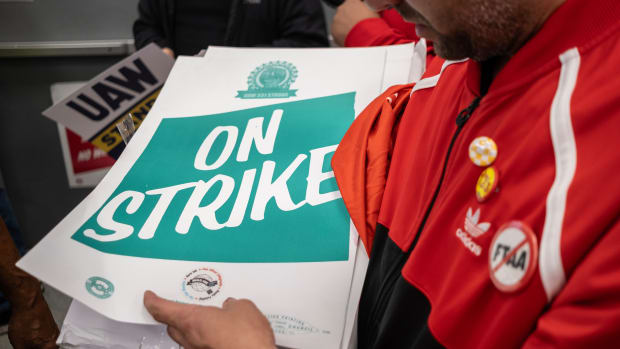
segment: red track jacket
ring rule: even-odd
[[[377,98],[355,121],[334,155],[333,167],[347,207],[371,257],[359,308],[359,348],[423,348],[442,346],[457,348],[607,348],[620,346],[620,138],[620,0],[567,0],[547,21],[541,30],[514,56],[493,81],[487,94],[479,100],[480,66],[471,60],[456,62],[433,58],[423,78],[416,85],[396,86]],[[477,155],[475,145],[490,138],[496,145]],[[496,177],[482,174],[492,166]]]

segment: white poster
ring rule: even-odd
[[[361,282],[352,279],[358,241],[338,192],[330,165],[331,155],[354,117],[384,88],[387,65],[397,56],[405,73],[401,83],[408,81],[413,48],[408,46],[409,60],[403,60],[404,47],[361,49],[209,49],[206,58],[179,57],[154,107],[115,165],[96,189],[17,265],[112,320],[145,324],[155,323],[142,305],[142,295],[147,288],[166,298],[187,303],[219,305],[228,297],[251,299],[271,321],[279,345],[295,348],[337,348],[348,345]]]

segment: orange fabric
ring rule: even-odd
[[[388,172],[393,146],[395,133],[404,108],[408,101],[413,84],[394,86],[390,88],[368,105],[352,124],[340,143],[332,159],[332,167],[346,207],[369,256],[374,235]]]

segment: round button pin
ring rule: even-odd
[[[493,283],[500,291],[507,292],[514,292],[520,290],[531,280],[537,266],[538,254],[538,246],[537,239],[531,228],[524,223],[519,221],[512,221],[501,226],[493,238],[489,251],[489,269],[490,277]]]
[[[472,162],[476,165],[481,167],[485,167],[490,165],[494,162],[497,157],[498,153],[498,149],[496,144],[491,138],[482,136],[477,138],[472,141],[469,147],[469,156]]]
[[[497,169],[493,166],[487,168],[483,171],[479,177],[477,182],[475,191],[477,200],[481,203],[487,200],[493,192],[495,192],[497,188],[499,180],[499,173]]]

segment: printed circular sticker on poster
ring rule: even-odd
[[[494,285],[500,290],[504,292],[514,292],[523,288],[531,279],[537,266],[538,254],[538,246],[537,239],[531,228],[524,223],[519,221],[512,221],[501,226],[493,238],[489,251],[489,269],[490,277]]]
[[[100,299],[105,299],[111,297],[115,289],[113,284],[108,280],[104,278],[95,276],[96,277],[90,277],[85,283],[85,287],[88,293]]]
[[[207,268],[200,268],[194,270],[186,275],[182,284],[182,289],[185,295],[190,299],[196,301],[205,301],[212,298],[218,294],[222,286],[222,277],[218,272],[213,269]]]
[[[261,65],[251,72],[247,80],[248,86],[248,90],[240,90],[235,98],[248,99],[283,98],[296,97],[297,90],[289,88],[296,80],[298,76],[297,68],[291,63],[284,61],[272,61]]]

